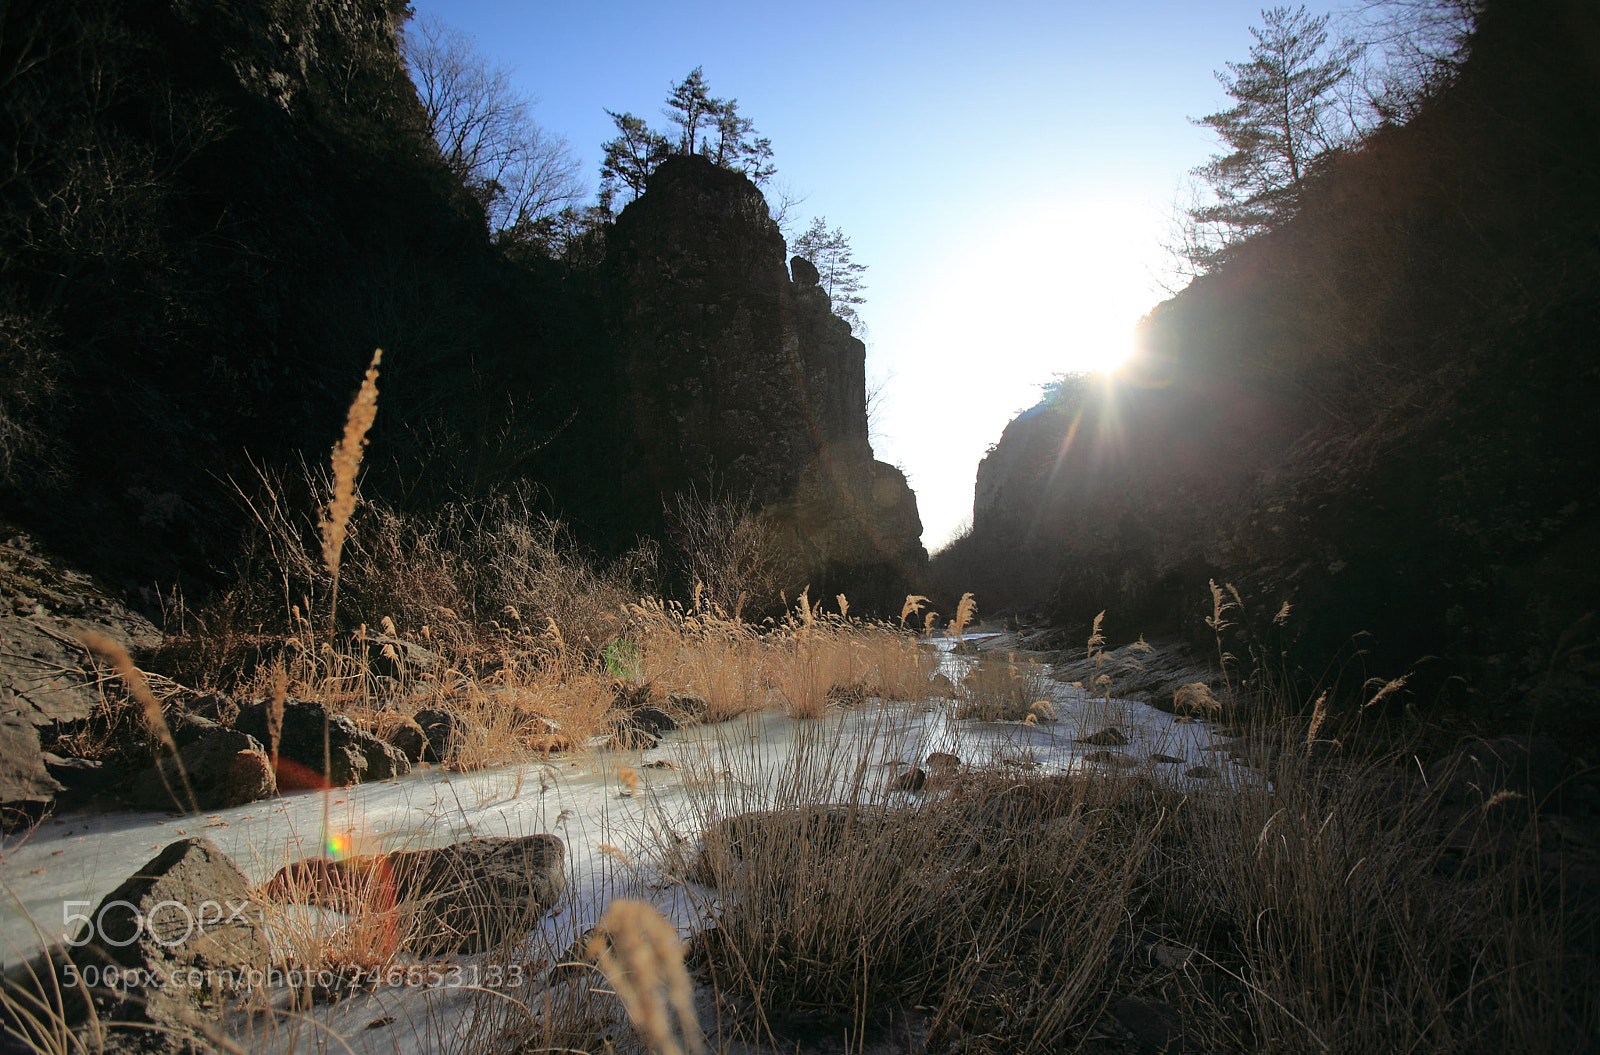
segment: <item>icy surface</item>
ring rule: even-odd
[[[1081,689],[1050,682],[1057,721],[1036,724],[953,720],[949,701],[865,705],[833,711],[824,719],[797,722],[774,710],[671,733],[658,748],[463,773],[424,768],[404,778],[329,792],[293,795],[210,814],[185,816],[151,813],[80,814],[53,819],[4,847],[4,958],[9,965],[62,935],[64,913],[92,911],[102,897],[172,841],[185,835],[209,837],[258,884],[290,861],[322,855],[330,835],[348,835],[359,852],[446,845],[469,837],[557,833],[567,846],[569,890],[534,940],[546,949],[562,949],[596,920],[612,896],[648,897],[683,929],[708,914],[712,895],[685,884],[657,882],[661,847],[696,836],[710,800],[721,814],[771,805],[780,787],[800,781],[817,800],[839,795],[855,780],[875,787],[936,751],[955,753],[967,767],[1018,766],[1049,773],[1093,766],[1083,755],[1108,749],[1174,781],[1188,765],[1206,763],[1223,770],[1209,725],[1183,722],[1142,704],[1088,697]],[[386,989],[319,1010],[314,1035],[337,1034],[355,1050],[446,1050],[475,1042],[470,1021],[486,1007],[481,990]],[[1111,748],[1075,742],[1108,726],[1117,726],[1131,742]],[[253,1037],[253,1045],[285,1049],[312,1043],[310,1033]],[[959,675],[967,657],[946,655],[945,672]],[[1155,752],[1184,759],[1184,765],[1149,763]],[[395,1022],[365,1028],[392,1014]]]

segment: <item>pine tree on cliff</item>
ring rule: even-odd
[[[770,140],[756,135],[752,120],[739,115],[737,99],[712,97],[700,66],[672,88],[663,113],[678,129],[676,136],[654,130],[642,119],[632,114],[608,111],[618,131],[617,137],[603,144],[600,201],[607,210],[631,200],[641,194],[650,175],[665,158],[674,154],[700,154],[719,166],[742,173],[761,184],[775,174]]]
[[[860,280],[867,267],[854,262],[848,237],[841,228],[829,229],[825,217],[816,217],[806,231],[796,238],[791,250],[792,254],[804,258],[817,268],[821,288],[830,296],[835,314],[849,322],[853,332],[859,334],[864,327],[856,306],[865,303],[865,298],[860,294],[865,284]]]
[[[1361,50],[1350,41],[1328,46],[1328,15],[1311,16],[1303,5],[1294,10],[1280,6],[1262,11],[1264,26],[1250,28],[1255,41],[1247,63],[1227,63],[1227,71],[1215,75],[1236,105],[1193,121],[1216,132],[1230,152],[1217,155],[1194,172],[1210,187],[1215,200],[1189,209],[1183,253],[1202,270],[1212,270],[1237,242],[1266,230],[1294,213],[1304,181],[1318,160],[1350,144],[1359,132],[1338,107],[1338,90],[1352,75]]]

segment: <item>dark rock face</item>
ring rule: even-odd
[[[98,672],[75,635],[90,630],[133,650],[152,647],[161,641],[158,629],[111,597],[99,583],[45,555],[28,535],[6,529],[0,537],[0,825],[26,820],[50,802],[62,788],[47,770],[40,740],[88,716],[101,702]]]
[[[656,490],[664,497],[697,489],[752,499],[758,508],[781,522],[810,570],[879,569],[886,597],[919,574],[925,561],[914,497],[896,469],[874,460],[867,434],[863,345],[835,315],[812,267],[801,260],[793,282],[784,265],[784,243],[759,191],[749,180],[698,157],[677,157],[662,164],[642,196],[623,211],[609,241],[610,315],[619,353],[626,357],[636,428]]]
[[[40,747],[38,732],[34,726],[15,713],[0,714],[0,800],[8,809],[27,810],[26,803],[41,804],[49,802],[63,787],[48,772]]]
[[[441,848],[358,857],[340,861],[316,859],[284,866],[267,886],[268,896],[281,901],[302,901],[348,911],[356,905],[409,908],[419,915],[411,939],[414,950],[480,952],[527,933],[565,891],[564,843],[555,835],[539,834],[517,838],[489,838],[462,842]]]

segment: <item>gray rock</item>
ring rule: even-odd
[[[261,906],[252,896],[247,878],[213,843],[203,838],[187,838],[171,844],[103,899],[88,924],[74,936],[72,958],[79,962],[113,963],[165,982],[128,994],[112,1003],[110,1019],[145,1022],[170,1029],[193,1030],[217,1016],[205,1007],[229,996],[233,988],[225,983],[247,969],[264,969],[271,964],[271,946],[261,926]]]
[[[1076,742],[1098,746],[1125,746],[1130,742],[1127,736],[1115,727],[1107,727],[1089,736],[1081,738]]]
[[[357,857],[339,861],[318,858],[286,866],[267,884],[266,895],[276,900],[310,903],[347,911],[380,904],[399,908],[411,925],[410,950],[419,955],[481,952],[527,934],[562,895],[567,884],[564,843],[555,835],[540,834],[517,838],[490,838],[467,841],[440,848]]]
[[[37,732],[33,724],[16,712],[0,714],[0,805],[7,807],[7,815],[12,815],[14,810],[27,811],[26,803],[42,804],[49,802],[63,787],[48,773]]]
[[[1184,770],[1184,775],[1192,778],[1203,779],[1215,779],[1221,776],[1220,771],[1214,767],[1206,765],[1197,765]]]
[[[146,809],[213,810],[240,805],[272,795],[278,789],[273,767],[263,745],[253,737],[237,730],[218,730],[203,739],[193,741],[180,749],[176,757],[169,757],[134,778],[129,797],[135,806]]]
[[[412,768],[410,760],[402,748],[369,735],[363,739],[361,744],[367,767],[362,779],[368,781],[386,780],[408,774]]]
[[[1182,758],[1162,753],[1157,753],[1149,756],[1149,761],[1160,764],[1181,764],[1186,760]]]

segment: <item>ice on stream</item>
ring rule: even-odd
[[[546,948],[560,949],[597,920],[612,896],[646,897],[686,932],[704,919],[714,893],[683,884],[657,882],[660,848],[675,836],[693,840],[711,788],[720,814],[765,807],[776,801],[780,786],[806,780],[815,800],[844,796],[851,781],[889,782],[901,765],[918,764],[934,751],[954,753],[968,766],[1022,766],[1044,773],[1093,767],[1083,756],[1109,748],[1074,742],[1111,724],[1131,741],[1108,749],[1142,762],[1156,752],[1185,759],[1187,764],[1150,767],[1177,781],[1188,764],[1222,767],[1206,722],[1176,723],[1173,716],[1140,703],[1089,697],[1079,688],[1050,681],[1057,721],[1037,724],[952,720],[950,702],[869,703],[801,722],[773,710],[670,733],[657,748],[462,773],[422,767],[407,777],[329,792],[295,794],[204,815],[177,816],[149,812],[85,813],[52,818],[25,836],[5,842],[0,873],[5,961],[8,967],[61,937],[68,914],[92,912],[104,896],[171,842],[187,835],[211,838],[257,884],[288,862],[323,855],[330,836],[349,836],[358,852],[442,846],[475,836],[561,835],[567,847],[568,892],[544,924]],[[469,1035],[465,1024],[484,1002],[481,990],[381,989],[319,1011],[319,1026],[295,1040],[337,1050],[449,1050]],[[945,655],[946,671],[958,674],[967,657]],[[636,773],[641,784],[634,793],[621,776],[623,766]],[[368,1024],[393,1014],[395,1023],[369,1031]]]

